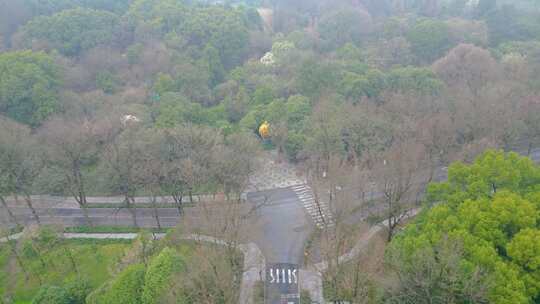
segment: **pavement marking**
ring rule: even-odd
[[[302,203],[307,212],[312,218],[318,228],[322,229],[325,227],[331,227],[335,225],[334,221],[333,221],[329,206],[327,202],[321,202],[317,205],[315,201],[314,195],[312,189],[308,185],[305,184],[292,186],[289,188],[294,191],[299,199]]]

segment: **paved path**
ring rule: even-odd
[[[267,157],[260,160],[261,169],[250,177],[250,184],[246,192],[258,192],[266,190],[285,188],[291,187],[291,186],[305,183],[305,178],[291,165],[286,162],[282,162],[278,161],[276,156],[271,157]]]

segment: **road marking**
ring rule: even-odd
[[[312,218],[315,223],[319,228],[330,227],[334,226],[335,224],[332,218],[331,210],[328,203],[324,202],[315,202],[315,200],[312,189],[307,185],[298,185],[290,187],[296,194],[299,199],[302,203],[307,212]]]

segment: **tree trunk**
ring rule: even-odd
[[[15,242],[11,242],[8,238],[8,242],[12,244],[10,247],[13,255],[14,255],[20,267],[23,272],[25,277],[25,281],[28,282],[29,280],[29,275],[22,260],[18,254],[18,253],[15,246],[16,246],[16,244]]]
[[[392,229],[390,225],[388,229],[387,242],[388,243],[390,243],[393,237],[393,227]],[[389,220],[389,226],[390,224],[391,220],[389,217],[388,222]]]
[[[33,206],[33,204],[30,195],[26,193],[24,193],[24,198],[26,203],[28,207],[31,211],[38,225],[41,225],[41,223],[38,215],[37,212]]]
[[[359,295],[358,294],[359,285],[360,281],[360,274],[361,270],[360,268],[362,259],[359,257],[357,257],[357,260],[355,264],[356,266],[356,271],[354,271],[354,274],[353,299],[357,299]]]
[[[159,217],[157,205],[156,200],[156,196],[154,195],[152,195],[152,203],[154,212],[154,216],[157,224],[157,228],[160,230],[161,230],[161,226]]]
[[[129,211],[131,213],[134,227],[139,228],[137,219],[136,208],[134,203],[134,199],[128,194],[125,194],[125,201],[127,208]]]
[[[86,222],[88,226],[93,226],[93,225],[90,219],[87,208],[87,198],[83,181],[82,174],[78,165],[74,168],[76,168],[75,172],[78,190],[77,191],[77,195],[76,199],[80,206],[83,211],[84,217],[85,215]]]
[[[11,220],[18,226],[19,226],[19,224],[15,216],[7,204],[3,196],[0,196],[0,202],[1,202],[3,206],[6,210]]]
[[[392,239],[393,235],[393,230],[394,225],[392,221],[393,217],[392,210],[391,212],[392,204],[389,204],[388,223],[388,229],[387,242],[390,243]]]
[[[182,206],[183,194],[181,193],[174,193],[171,195],[175,203],[178,210],[179,215],[182,215],[183,213],[183,204]]]

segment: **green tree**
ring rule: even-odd
[[[419,62],[428,64],[441,57],[451,48],[453,44],[448,27],[443,21],[431,19],[424,19],[415,24],[406,34],[407,39],[411,45],[411,48],[416,57]]]
[[[69,56],[76,56],[83,52],[101,44],[106,44],[112,42],[114,38],[115,29],[120,21],[118,16],[110,12],[81,8],[72,9],[65,10],[51,16],[41,16],[32,20],[21,29],[23,42],[26,46],[30,46],[36,40],[46,42],[50,47],[58,50],[63,54]]]
[[[38,293],[32,301],[32,304],[71,304],[71,299],[69,294],[63,288],[52,286],[45,285],[40,289]]]
[[[209,86],[213,87],[222,82],[224,78],[225,72],[223,65],[219,56],[219,51],[215,47],[211,45],[207,45],[204,50],[204,58],[208,67],[210,77],[210,81]]]
[[[172,283],[171,281],[172,275],[180,271],[184,267],[182,258],[178,254],[177,252],[170,248],[165,247],[158,256],[153,259],[149,265],[145,275],[145,284],[142,292],[141,303],[146,304],[160,303],[160,298]]]
[[[19,51],[0,54],[0,112],[16,120],[33,126],[37,126],[48,117],[59,110],[58,93],[61,82],[61,76],[59,67],[53,61],[51,57],[41,52],[37,53],[29,51]]]
[[[395,92],[419,94],[432,95],[438,94],[443,89],[443,82],[439,80],[431,69],[423,68],[419,68],[410,66],[408,67],[396,68],[391,70],[386,76],[386,84],[388,89]]]
[[[96,76],[96,84],[97,88],[108,94],[114,94],[118,86],[118,80],[114,74],[109,71],[105,71],[98,73]]]
[[[302,128],[305,121],[308,117],[312,110],[309,99],[307,97],[300,95],[291,95],[288,99],[285,105],[286,111],[286,116],[288,128],[291,130],[299,130]]]
[[[489,10],[485,17],[486,22],[488,26],[489,38],[490,45],[495,46],[508,41],[522,41],[531,40],[540,37],[540,24],[537,13],[532,12],[530,13],[518,10],[515,6],[506,4],[501,6],[500,8]]]
[[[88,281],[82,278],[78,278],[74,280],[67,283],[64,288],[69,295],[71,300],[71,304],[86,304],[85,300],[88,294],[92,291],[92,287],[90,285]]]
[[[450,167],[448,181],[443,183],[433,184],[428,187],[428,201],[435,205],[420,215],[418,219],[393,241],[389,252],[390,256],[398,256],[399,269],[404,270],[406,275],[413,275],[419,280],[418,271],[427,265],[426,254],[434,255],[443,254],[441,249],[450,244],[458,245],[459,250],[451,249],[449,254],[454,262],[453,275],[442,279],[423,277],[423,284],[409,280],[404,280],[401,285],[405,290],[435,283],[428,294],[417,291],[414,303],[448,303],[433,296],[446,290],[440,283],[454,277],[463,282],[452,286],[461,286],[456,295],[470,295],[457,302],[494,303],[535,303],[539,297],[538,270],[539,231],[537,227],[540,213],[535,198],[539,196],[540,170],[530,159],[516,154],[496,151],[487,151],[471,165],[456,163]],[[435,259],[430,268],[444,261],[443,256]],[[481,297],[475,300],[469,296]]]
[[[227,119],[226,104],[213,107],[204,107],[198,103],[191,102],[181,94],[175,93],[167,93],[162,96],[157,110],[158,114],[156,123],[158,127],[173,127],[179,124],[183,124],[190,123],[198,125],[206,125],[217,126],[219,122]]]
[[[372,26],[371,16],[366,11],[355,8],[346,8],[344,9],[330,12],[322,16],[317,29],[322,39],[326,40],[330,44],[332,49],[338,48],[347,43],[359,44],[362,40],[372,29],[373,25]]]
[[[508,245],[508,255],[512,260],[516,264],[520,267],[522,277],[528,289],[528,293],[536,295],[540,294],[540,230],[528,228],[529,229],[524,229],[517,233]]]
[[[107,293],[102,296],[102,303],[107,304],[111,304],[115,303],[122,304],[138,304],[142,303],[141,297],[145,282],[144,279],[146,270],[144,264],[135,264],[129,266],[118,275],[111,284]]]
[[[167,92],[172,92],[176,91],[175,84],[173,79],[169,74],[159,73],[156,78],[155,83],[154,81],[153,91],[160,96]]]
[[[234,123],[239,121],[243,118],[245,114],[248,109],[250,98],[246,91],[244,87],[238,88],[238,91],[235,97],[227,96],[224,101],[226,114],[229,121]]]
[[[302,63],[301,67],[299,68],[298,75],[296,80],[298,89],[302,95],[312,98],[319,98],[323,93],[327,93],[327,91],[332,90],[336,87],[336,83],[338,79],[338,73],[337,66],[324,62],[322,63],[311,59]]]
[[[249,39],[248,22],[245,17],[243,10],[217,5],[188,5],[182,2],[171,0],[138,0],[133,2],[127,14],[127,19],[137,27],[151,27],[163,35],[174,33],[184,38],[187,44],[202,51],[208,46],[213,47],[218,52],[221,63],[225,69],[229,69],[241,63],[246,56]]]
[[[274,99],[274,94],[271,88],[270,88],[266,86],[261,86],[256,89],[253,95],[253,96],[252,100],[255,105],[267,105],[271,103]]]
[[[32,12],[34,16],[43,15],[51,15],[60,11],[68,9],[72,9],[78,7],[91,8],[93,9],[106,10],[119,13],[126,11],[131,0],[118,0],[114,1],[102,0],[50,0],[46,1],[38,0],[25,0],[21,1],[16,1],[22,3],[28,10]]]
[[[434,246],[418,242],[413,252],[409,252],[410,246],[397,247],[403,244],[396,242],[397,246],[389,248],[386,260],[390,268],[398,274],[399,285],[396,290],[389,290],[388,303],[411,303],[420,304],[435,303],[439,304],[448,303],[487,303],[487,288],[489,284],[482,275],[483,271],[480,267],[476,266],[466,268],[462,266],[461,261],[463,257],[463,246],[456,240],[444,239]]]

